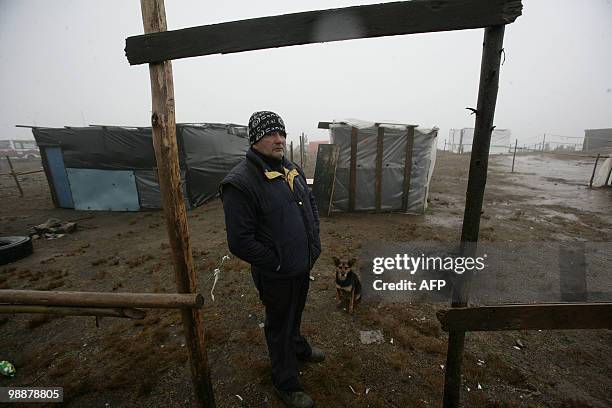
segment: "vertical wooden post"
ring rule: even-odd
[[[302,134],[300,136],[300,167],[303,168],[304,166],[304,136],[303,131]]]
[[[5,156],[9,166],[11,174],[13,177],[19,191],[20,195],[20,197],[23,197],[24,195],[22,188],[20,185],[18,178],[15,172],[11,161],[9,155]]]
[[[409,198],[411,177],[412,161],[413,149],[415,130],[414,126],[408,127],[407,135],[405,153],[404,178],[403,183],[402,206],[402,211],[407,212],[409,203],[408,198]]]
[[[605,186],[606,184],[606,186],[610,184],[610,180],[612,175],[612,166],[608,172],[608,174],[604,183]]]
[[[356,189],[357,167],[357,152],[358,130],[356,127],[352,127],[351,132],[351,142],[350,161],[349,184],[349,211],[354,211],[356,202]]]
[[[600,153],[598,153],[596,159],[593,170],[592,175],[590,179],[589,187],[592,188],[592,185],[596,171],[597,166],[600,155]]]
[[[486,182],[490,142],[499,83],[499,74],[505,27],[504,25],[485,28],[483,49],[474,136],[470,160],[470,167],[461,240],[461,253],[462,257],[475,256],[479,234],[480,216]],[[451,331],[449,336],[443,404],[444,408],[459,407],[461,390],[461,372],[465,331]],[[465,273],[453,289],[453,307],[466,306],[468,302],[470,274]]]
[[[376,160],[375,187],[375,206],[376,212],[380,212],[381,208],[382,196],[382,168],[383,148],[384,128],[379,126],[378,129],[377,141]]]
[[[546,135],[544,132],[543,138],[541,151],[544,151],[545,149],[545,143]]]
[[[463,141],[464,129],[461,129],[460,134],[460,138],[459,142],[458,153],[461,154],[463,153]]]
[[[515,143],[513,155],[512,166],[511,172],[514,172],[515,158],[517,149],[517,145],[518,141],[519,140],[515,139]]]
[[[290,159],[292,163],[294,160],[293,145],[293,141],[291,141],[290,144]]]
[[[149,64],[152,100],[152,128],[159,182],[174,266],[177,289],[179,293],[195,293],[197,280],[194,269],[184,202],[181,185],[176,134],[175,110],[172,66],[170,60],[159,63]],[[188,308],[181,311],[190,363],[195,396],[198,405],[207,408],[215,407],[214,397],[207,358],[202,315],[200,309]],[[145,34],[167,30],[164,0],[140,0]]]

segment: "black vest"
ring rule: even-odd
[[[257,210],[257,225],[255,239],[265,245],[275,249],[280,261],[280,269],[276,271],[260,271],[268,275],[282,277],[297,276],[309,272],[321,251],[319,235],[318,214],[315,218],[314,200],[310,201],[312,196],[302,170],[291,162],[283,158],[282,165],[286,170],[282,172],[273,169],[253,151],[249,149],[245,159],[235,167],[224,179],[221,184],[221,191],[224,184],[230,184],[243,192],[254,203]],[[293,190],[290,186],[292,180]]]

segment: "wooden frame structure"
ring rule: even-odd
[[[175,131],[175,109],[171,60],[182,58],[332,41],[451,30],[485,28],[485,35],[474,140],[475,148],[472,153],[462,239],[475,245],[461,245],[466,250],[474,250],[478,237],[480,214],[486,180],[487,162],[497,91],[504,25],[511,23],[521,14],[522,5],[520,0],[455,0],[451,1],[419,0],[306,12],[260,18],[167,31],[164,0],[140,0],[145,34],[126,38],[126,56],[131,65],[148,63],[150,70],[153,110],[152,119],[154,144],[159,171],[159,178],[173,257],[178,291],[182,293],[195,292],[193,265],[184,205],[181,194]],[[196,398],[202,406],[211,407],[215,405],[207,362],[202,317],[196,309],[182,311],[187,338]],[[457,388],[451,393],[457,397],[447,403],[445,390],[445,406],[457,406],[460,382],[448,383],[448,376],[445,388]],[[463,351],[463,338],[459,341],[449,342],[449,354],[452,348],[455,355],[461,356]],[[467,290],[461,290],[461,301],[467,303]],[[356,172],[352,170],[351,185],[356,183]],[[354,193],[349,201],[354,210]],[[452,371],[460,370],[460,360]],[[324,23],[326,30],[317,30]],[[352,148],[352,157],[357,150]]]
[[[401,211],[406,212],[408,209],[413,158],[413,150],[416,125],[405,125],[407,128],[407,136],[404,160],[404,175],[402,185],[402,202]],[[377,130],[375,166],[375,212],[380,214],[382,205],[382,181],[384,142],[385,128],[379,125],[387,123],[373,123]],[[357,164],[358,137],[359,131],[357,127],[351,126],[351,137],[349,167],[348,206],[348,212],[356,212]],[[323,129],[328,129],[332,122],[319,122],[318,128]]]

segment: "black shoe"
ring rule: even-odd
[[[316,347],[311,347],[312,350],[310,355],[305,357],[298,356],[298,359],[306,362],[319,363],[324,361],[325,359],[325,353],[320,349]]]
[[[274,388],[277,394],[287,407],[294,408],[310,408],[314,407],[314,402],[309,395],[302,391],[284,391],[277,389],[275,386]]]

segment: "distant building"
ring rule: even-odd
[[[318,146],[321,144],[329,144],[329,140],[320,140],[316,141],[310,141],[307,148],[307,152],[309,155],[312,154],[316,155],[318,151]]]
[[[583,151],[601,152],[604,153],[608,152],[612,152],[612,128],[606,128],[604,129],[586,129],[583,144]]]
[[[464,128],[462,129],[450,129],[447,149],[454,153],[466,153],[471,152],[472,148],[474,133],[474,128]],[[511,131],[508,129],[494,129],[492,132],[490,144],[489,154],[501,154],[508,153],[510,149],[510,145]]]

